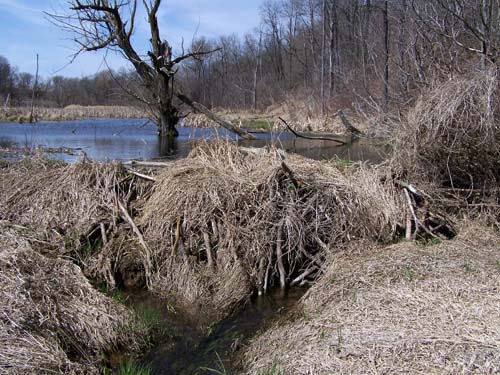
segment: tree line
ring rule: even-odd
[[[194,100],[211,108],[250,109],[259,110],[291,100],[306,103],[318,113],[340,108],[351,107],[363,111],[386,111],[406,105],[422,88],[438,80],[446,79],[465,72],[472,68],[483,69],[497,63],[500,46],[500,0],[266,0],[260,7],[261,18],[260,25],[242,38],[234,35],[225,36],[215,39],[197,38],[177,62],[169,44],[163,45],[154,23],[152,29],[156,38],[157,55],[164,54],[178,66],[175,71],[169,67],[167,75],[163,74],[161,66],[150,65],[158,77],[175,77],[175,86]],[[118,72],[104,71],[90,77],[78,78],[52,77],[40,82],[37,93],[38,103],[60,107],[71,104],[92,105],[126,105],[136,103],[137,95],[147,84],[153,85],[155,75],[151,74],[151,82],[139,79],[140,74],[135,70]],[[18,73],[5,58],[0,57],[0,99],[19,105],[25,104],[30,97],[34,79],[31,73]],[[85,10],[100,3],[88,1]],[[165,87],[174,85],[173,78]],[[116,9],[117,14],[123,10],[121,6]],[[160,1],[150,2],[159,6]]]
[[[38,106],[61,108],[73,104],[90,106],[105,105],[134,105],[138,104],[123,90],[124,86],[133,85],[135,78],[134,73],[127,70],[121,70],[117,72],[106,70],[93,75],[79,78],[70,78],[58,75],[47,78],[40,78],[36,86],[36,102]],[[35,75],[27,72],[21,72],[4,57],[0,55],[0,100],[2,106],[26,106],[30,104],[35,84]]]
[[[182,74],[182,81],[191,96],[213,107],[260,109],[289,100],[297,100],[311,103],[319,113],[331,108],[355,106],[362,110],[374,110],[385,111],[405,105],[422,88],[438,80],[446,79],[462,73],[475,66],[480,69],[497,62],[499,50],[500,12],[500,0],[266,0],[260,8],[261,20],[260,26],[242,39],[235,36],[226,36],[215,40],[199,39],[195,42],[207,48],[220,47],[219,51],[185,64]]]

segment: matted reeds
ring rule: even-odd
[[[0,225],[0,314],[0,374],[54,373],[59,374],[96,374],[100,372],[99,365],[106,354],[136,345],[134,337],[130,328],[134,318],[131,313],[95,289],[85,277],[80,268],[70,261],[42,255],[33,249],[30,243],[34,237],[29,230],[18,225],[3,221]]]
[[[438,82],[420,96],[415,105],[409,110],[406,120],[396,127],[393,135],[394,153],[394,167],[414,182],[424,179],[442,187],[476,189],[494,186],[500,177],[500,107],[497,71],[492,69],[487,71],[470,72],[466,75],[452,78],[445,82]]]
[[[390,374],[498,374],[500,370],[500,296],[498,292],[500,255],[499,250],[500,237],[498,231],[472,222],[463,222],[459,236],[453,240],[440,243],[417,244],[408,242],[384,247],[365,241],[353,242],[344,252],[332,252],[328,262],[328,270],[307,293],[293,319],[283,320],[254,340],[243,353],[243,364],[246,374],[263,373],[274,366],[283,374],[369,374],[373,375]]]
[[[175,163],[158,177],[152,195],[147,201],[138,222],[151,249],[156,272],[152,272],[151,288],[162,293],[173,292],[191,302],[224,311],[237,304],[255,288],[262,292],[274,285],[297,285],[305,283],[308,277],[321,272],[322,264],[330,246],[341,246],[351,240],[365,237],[383,242],[392,240],[398,224],[404,222],[404,205],[393,184],[384,180],[382,172],[359,165],[348,167],[338,165],[334,162],[317,162],[293,155],[286,156],[276,149],[265,150],[243,149],[226,142],[197,147],[188,158]]]

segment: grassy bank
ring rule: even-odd
[[[477,223],[463,222],[461,234],[456,239],[435,244],[404,243],[383,247],[364,242],[352,243],[347,249],[331,254],[325,273],[305,297],[294,321],[281,323],[254,340],[244,354],[247,374],[255,374],[277,364],[280,370],[277,374],[441,374],[492,374],[500,372],[500,344],[498,340],[500,330],[498,285],[500,281],[500,232]]]
[[[118,106],[87,106],[71,105],[64,108],[35,108],[34,113],[34,121],[68,121],[92,118],[148,118],[149,114],[146,111],[139,108]],[[31,109],[27,107],[18,107],[14,108],[0,108],[0,122],[12,122],[23,123],[29,121]]]
[[[460,85],[443,84],[433,90],[446,90],[446,100],[453,96],[453,108],[436,105],[434,91],[421,98],[393,138],[394,157],[378,166],[332,161],[314,161],[276,149],[242,148],[224,141],[201,144],[185,159],[169,163],[159,170],[128,171],[118,163],[80,162],[72,165],[35,158],[0,165],[0,219],[5,228],[2,232],[0,274],[2,278],[0,321],[6,332],[0,347],[0,368],[9,373],[22,373],[48,362],[52,372],[95,372],[106,363],[107,353],[119,350],[137,351],[144,343],[139,332],[149,331],[155,314],[125,308],[115,291],[123,287],[149,291],[204,329],[231,313],[257,291],[264,293],[270,288],[312,285],[293,321],[282,322],[262,335],[240,353],[246,372],[299,374],[318,373],[498,373],[499,344],[498,295],[499,196],[498,191],[498,103],[495,76],[484,73]],[[18,342],[26,356],[16,358],[9,342]],[[138,311],[147,324],[136,324]],[[482,158],[476,156],[481,147],[487,151]],[[55,272],[56,280],[45,275]]]

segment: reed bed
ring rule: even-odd
[[[45,108],[43,107],[35,108],[33,117],[35,121],[68,121],[92,118],[115,118],[140,119],[149,117],[149,112],[141,108],[122,106],[91,106],[71,105],[63,108]],[[15,122],[27,122],[29,119],[31,108],[25,107],[15,107],[11,108],[0,108],[0,121]]]
[[[133,323],[133,316],[122,306],[118,305],[93,287],[74,263],[58,258],[48,258],[32,248],[31,242],[33,237],[26,228],[3,220],[0,224],[0,298],[2,302],[0,309],[0,374],[96,374],[100,373],[99,364],[104,358],[104,354],[135,346],[135,340],[128,327]]]
[[[365,242],[353,243],[344,251],[331,254],[327,273],[307,292],[294,319],[280,322],[252,342],[244,354],[245,373],[254,374],[276,365],[286,374],[497,374],[500,370],[500,320],[498,312],[500,297],[498,293],[500,256],[498,250],[500,239],[498,231],[470,222],[464,222],[459,237],[436,245],[405,243],[384,247]]]
[[[406,119],[393,133],[394,154],[393,163],[401,173],[416,181],[425,179],[441,187],[479,189],[495,186],[500,176],[500,119],[497,71],[493,70],[479,72],[474,72],[462,77],[456,77],[444,83],[440,82],[423,94],[409,112]]]
[[[264,292],[273,285],[297,285],[305,283],[309,277],[321,271],[323,262],[329,250],[329,245],[338,246],[357,238],[370,238],[377,241],[388,242],[394,238],[398,223],[405,221],[401,216],[405,208],[393,184],[385,182],[380,171],[359,165],[348,168],[332,163],[312,161],[295,155],[285,155],[275,149],[266,150],[244,149],[225,142],[197,147],[187,159],[176,162],[159,175],[151,196],[146,202],[138,221],[151,253],[152,263],[155,267],[150,284],[152,288],[160,293],[173,293],[191,303],[224,312],[235,306],[254,289]]]

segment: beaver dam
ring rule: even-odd
[[[500,371],[500,333],[498,284],[500,279],[498,160],[500,156],[495,74],[489,73],[444,84],[422,97],[393,136],[394,153],[391,159],[377,166],[333,160],[316,161],[273,148],[262,149],[246,148],[222,141],[198,145],[185,159],[174,161],[155,169],[126,169],[122,164],[86,161],[70,164],[36,157],[1,164],[0,217],[0,300],[0,374],[48,373],[237,373],[262,374],[393,373],[495,373]],[[273,318],[250,326],[250,332],[230,336],[231,324],[242,325],[249,310],[241,309],[255,295],[272,295],[276,290],[312,286],[294,307],[270,309]],[[174,355],[194,343],[187,356]],[[206,365],[201,353],[210,353],[212,360]],[[439,97],[446,98],[447,108],[438,106]],[[187,363],[165,363],[180,357]],[[147,294],[154,304],[137,297]]]

